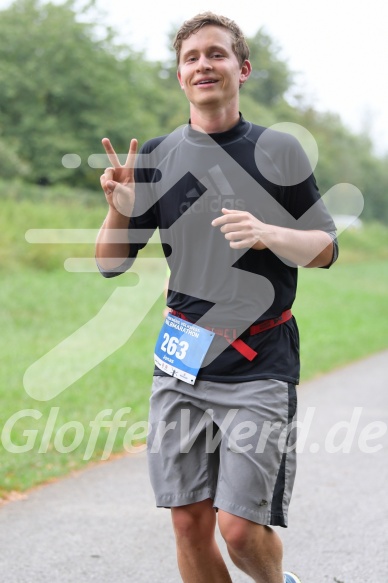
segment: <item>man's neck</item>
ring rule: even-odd
[[[240,119],[238,108],[232,112],[220,111],[198,110],[191,107],[190,115],[191,123],[194,129],[198,129],[209,134],[214,133],[219,133],[227,131],[236,125]]]

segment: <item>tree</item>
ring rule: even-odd
[[[250,48],[250,60],[252,64],[252,72],[249,81],[244,88],[244,92],[254,100],[264,105],[270,106],[274,105],[284,98],[285,93],[290,87],[293,81],[293,77],[291,72],[288,67],[287,63],[278,57],[280,50],[268,34],[261,27],[254,37],[247,40]]]
[[[95,185],[95,172],[88,167],[87,160],[90,154],[101,151],[100,139],[108,133],[120,151],[125,151],[132,136],[145,138],[157,122],[153,115],[145,110],[142,97],[149,92],[149,88],[141,87],[138,65],[141,56],[127,50],[123,58],[121,48],[115,45],[112,31],[100,27],[98,37],[95,24],[77,20],[73,1],[68,1],[61,5],[43,4],[36,0],[18,0],[9,8],[1,12],[0,25],[0,126],[3,132],[2,140],[12,144],[12,151],[29,167],[28,180],[44,184],[65,181]],[[70,171],[62,165],[62,157],[68,153],[75,153],[81,157],[82,164],[76,172]]]

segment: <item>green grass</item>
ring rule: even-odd
[[[27,444],[28,434],[23,435],[24,431],[36,431],[32,450],[21,453],[8,452],[9,445],[0,449],[3,490],[23,489],[83,465],[85,453],[91,430],[90,424],[101,410],[112,410],[105,418],[109,421],[122,408],[132,408],[122,416],[125,426],[119,430],[112,452],[122,451],[124,435],[133,423],[147,420],[147,408],[152,376],[152,354],[164,302],[161,296],[127,343],[91,370],[87,370],[81,378],[53,399],[45,401],[29,396],[23,386],[23,376],[28,367],[95,316],[117,287],[117,282],[103,279],[99,274],[71,274],[64,272],[49,272],[23,271],[5,279],[1,288],[0,301],[3,307],[7,304],[7,310],[2,320],[2,361],[0,373],[1,400],[3,404],[0,415],[2,425],[18,411],[32,410],[41,417],[37,420],[27,413],[15,423],[10,436],[12,443],[20,446]],[[49,384],[56,380],[62,366],[72,368],[87,360],[95,342],[104,341],[109,335],[112,322],[101,322],[100,339],[90,336],[88,345],[75,347],[76,351],[65,354],[65,360],[54,359],[42,378],[42,383]],[[84,439],[73,453],[58,453],[54,440],[59,428],[74,420],[84,428]],[[60,408],[47,453],[38,453],[51,408]],[[109,428],[101,428],[91,459],[101,459],[106,443]],[[122,289],[134,290],[130,276],[123,275],[120,282]],[[62,443],[70,445],[75,437],[75,427],[68,430]],[[120,318],[120,312],[114,323],[124,330],[131,323]],[[162,290],[162,279],[156,280],[152,269],[151,278]],[[3,433],[3,447],[7,436],[8,431]],[[142,296],[140,300],[146,302],[147,298]]]
[[[297,319],[301,337],[301,349],[302,381],[309,379],[381,350],[388,348],[388,306],[387,302],[388,292],[388,261],[367,262],[343,264],[339,262],[329,270],[300,270],[299,279],[299,289],[293,312]]]
[[[100,427],[90,454],[85,456],[93,431],[90,424],[100,412],[107,410],[105,420],[111,421],[115,414],[122,414],[122,423],[112,444],[112,453],[123,452],[125,436],[130,428],[136,429],[139,439],[144,435],[152,373],[152,352],[162,318],[164,263],[157,259],[150,259],[153,248],[138,265],[142,272],[138,286],[133,275],[127,274],[108,281],[96,273],[69,273],[62,267],[67,257],[89,257],[93,265],[93,245],[33,245],[26,242],[24,233],[31,228],[77,228],[98,229],[107,210],[100,196],[66,191],[59,195],[37,189],[24,192],[12,189],[3,197],[0,224],[1,249],[0,254],[0,312],[1,338],[0,396],[1,400],[0,427],[3,431],[0,452],[1,481],[0,495],[13,490],[21,490],[65,474],[92,461],[101,459],[109,437],[109,427]],[[378,224],[344,234],[340,239],[341,251],[339,262],[329,270],[300,270],[298,297],[294,308],[301,334],[302,381],[388,347],[387,321],[388,269],[388,230]],[[33,396],[26,391],[22,380],[27,369],[70,336],[72,342],[34,373]],[[115,349],[115,330],[126,331],[146,306],[151,308],[130,339]],[[44,390],[66,381],[68,373],[81,371],[77,380],[52,399],[42,400]],[[115,298],[114,307],[94,331],[87,331],[88,324],[108,302],[113,293],[122,295]],[[111,347],[111,354],[91,366],[94,357],[105,346]],[[25,446],[28,451],[17,453],[8,451],[13,443],[14,448]],[[86,340],[77,338],[77,331],[86,327]],[[15,422],[11,432],[4,425],[12,418]],[[71,447],[75,438],[74,451],[59,452]],[[14,415],[23,410],[23,416],[17,420]]]

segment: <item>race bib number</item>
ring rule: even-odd
[[[205,356],[214,337],[214,332],[209,331],[196,325],[169,314],[167,317],[161,330],[156,344],[154,358],[157,367],[168,374],[190,384],[194,384],[197,375]]]

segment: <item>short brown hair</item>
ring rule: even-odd
[[[249,48],[243,33],[239,26],[232,20],[226,17],[208,11],[199,14],[184,22],[178,31],[173,42],[173,46],[176,52],[177,64],[179,65],[182,43],[185,40],[205,26],[210,25],[222,27],[230,31],[232,38],[232,45],[233,51],[239,61],[240,67],[249,57]]]

